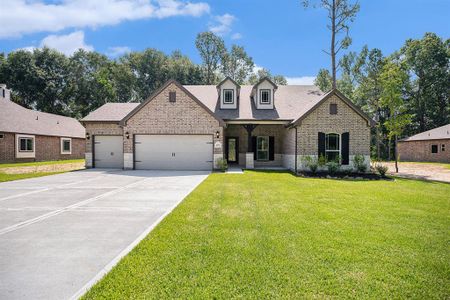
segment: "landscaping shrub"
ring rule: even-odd
[[[357,172],[361,173],[365,173],[367,169],[367,165],[366,165],[364,156],[359,154],[353,157],[353,164]]]
[[[306,156],[302,158],[305,165],[311,172],[315,174],[317,172],[318,168],[318,160],[314,157],[310,156]]]
[[[378,174],[383,177],[387,177],[384,175],[387,173],[388,169],[388,167],[387,166],[380,163],[381,162],[376,162],[374,166],[375,169]]]
[[[320,155],[319,159],[318,160],[318,165],[319,167],[323,167],[326,166],[327,162],[327,158],[323,155]]]
[[[326,165],[330,174],[331,175],[335,174],[339,171],[340,167],[339,159],[337,160],[335,160],[327,162]]]
[[[219,169],[223,172],[225,172],[228,168],[227,160],[223,158],[218,158],[216,161],[216,163]]]

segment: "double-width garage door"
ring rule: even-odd
[[[96,168],[123,168],[123,158],[124,160],[123,151],[123,140],[122,136],[105,136],[96,135],[94,138],[94,162]]]
[[[213,166],[213,144],[211,135],[135,135],[135,169],[142,169],[167,170],[211,170]]]

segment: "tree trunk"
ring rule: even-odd
[[[395,163],[396,173],[398,173],[398,159],[397,144],[398,138],[396,134],[395,137],[395,153],[394,151],[395,155]]]
[[[388,149],[388,161],[391,161],[391,140],[392,139],[388,138],[387,151]]]
[[[376,129],[376,145],[377,157],[377,161],[380,161],[380,142],[379,131],[379,127],[377,124]]]
[[[336,23],[336,5],[335,0],[333,0],[332,3],[332,26],[331,35],[332,33],[331,42],[331,46],[330,51],[332,63],[332,89],[336,89],[337,86],[336,81],[336,61],[335,44],[336,26],[335,21]]]

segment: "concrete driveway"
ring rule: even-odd
[[[67,299],[79,296],[123,257],[166,215],[187,195],[208,176],[209,172],[169,171],[129,171],[85,170],[80,171],[31,179],[0,183],[0,299]]]

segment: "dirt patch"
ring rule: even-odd
[[[76,170],[85,169],[84,162],[79,162],[75,163],[70,163],[54,164],[48,165],[28,166],[14,167],[2,168],[0,171],[1,173],[10,174],[19,174],[39,172],[45,173],[50,172],[60,172]]]
[[[437,164],[418,163],[408,162],[399,162],[399,173],[395,172],[395,163],[382,163],[387,165],[389,169],[388,174],[406,178],[428,180],[433,180],[437,181],[450,182],[450,169],[445,168],[445,166]]]

